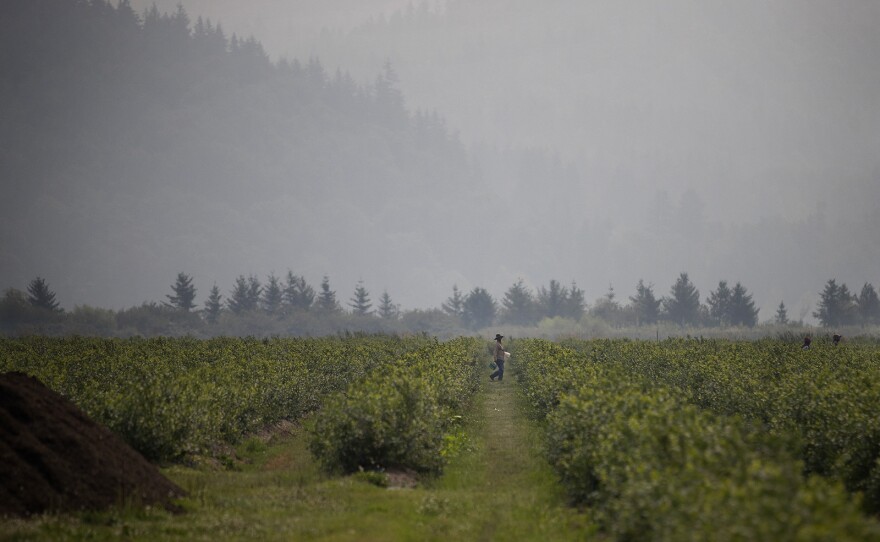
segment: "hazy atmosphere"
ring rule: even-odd
[[[192,276],[200,306],[215,283],[226,297],[238,276],[301,275],[316,287],[326,275],[343,304],[361,280],[376,301],[384,290],[404,309],[439,307],[454,291],[484,287],[498,300],[518,279],[533,290],[555,280],[582,288],[590,306],[612,286],[621,301],[634,294],[639,279],[663,296],[685,271],[704,297],[723,280],[745,284],[765,321],[784,300],[790,318],[810,321],[824,283],[833,277],[857,292],[864,282],[880,283],[880,5],[870,0],[701,1],[455,0],[422,3],[386,0],[181,0],[148,0],[130,0],[137,22],[111,8],[104,19],[78,14],[71,0],[11,1],[0,6],[0,287],[23,289],[37,275],[49,281],[63,308],[87,305],[119,309],[165,298],[180,271]]]

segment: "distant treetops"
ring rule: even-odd
[[[754,327],[758,322],[759,310],[745,286],[738,281],[731,287],[725,279],[701,303],[700,293],[684,271],[672,285],[667,296],[657,297],[652,284],[639,280],[627,305],[619,303],[613,287],[589,308],[582,291],[574,281],[568,287],[555,280],[533,292],[521,279],[509,287],[499,302],[486,289],[477,286],[465,294],[454,284],[451,295],[435,311],[459,322],[465,329],[480,330],[495,324],[534,326],[544,319],[561,318],[578,321],[585,315],[600,319],[615,327],[643,326],[665,321],[683,326],[722,327]],[[197,308],[196,298],[197,290],[192,276],[180,271],[161,307],[181,313],[193,313],[209,324],[216,324],[223,313],[241,316],[258,313],[281,318],[299,312],[307,312],[318,318],[335,314],[395,321],[404,314],[385,289],[375,307],[364,281],[359,281],[347,303],[347,311],[339,301],[327,275],[323,277],[318,291],[309,284],[304,277],[289,271],[283,280],[271,273],[264,284],[257,276],[238,276],[225,300],[216,283],[212,286],[202,308]],[[880,300],[872,284],[866,282],[857,296],[844,285],[830,278],[822,291],[815,315],[824,327],[880,325]],[[45,279],[37,276],[29,283],[26,294],[13,288],[7,289],[0,303],[0,319],[8,326],[18,321],[37,321],[41,316],[60,315],[64,312]],[[785,325],[791,323],[784,302],[780,302],[772,319],[775,324]]]

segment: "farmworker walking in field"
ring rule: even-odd
[[[803,346],[802,344],[802,349],[805,350],[809,349],[811,344],[811,339],[809,336],[805,336],[804,339]]]
[[[502,343],[503,335],[497,333],[495,337],[496,342],[494,352],[494,356],[497,367],[496,371],[490,375],[490,380],[494,381],[496,376],[499,381],[503,381],[504,367],[506,356],[509,355],[503,348]]]

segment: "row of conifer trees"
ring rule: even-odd
[[[441,312],[458,320],[464,328],[477,330],[496,324],[533,326],[545,318],[564,318],[577,321],[587,314],[605,321],[615,327],[652,325],[663,320],[683,326],[754,327],[758,322],[759,310],[747,288],[737,281],[732,287],[724,280],[701,302],[700,292],[685,273],[681,273],[666,296],[657,297],[653,285],[639,280],[634,293],[625,305],[619,302],[613,287],[589,308],[582,291],[574,281],[568,287],[555,280],[533,292],[521,279],[508,288],[501,300],[497,301],[485,288],[477,287],[465,293],[454,285],[451,295],[441,305]],[[309,312],[318,318],[328,315],[348,314],[358,317],[375,317],[393,322],[402,315],[386,289],[375,305],[363,282],[359,282],[344,307],[331,287],[328,276],[324,276],[318,290],[311,286],[304,277],[290,271],[282,279],[271,273],[264,283],[254,275],[237,277],[228,296],[224,296],[215,283],[201,307],[196,302],[197,289],[192,276],[180,272],[161,308],[187,313],[197,313],[209,324],[216,324],[223,313],[241,316],[260,312],[279,318],[298,312]],[[858,295],[851,293],[847,285],[830,278],[822,291],[814,316],[826,327],[880,324],[880,302],[872,284],[866,282]],[[48,314],[62,314],[63,310],[45,279],[37,277],[28,284],[27,294],[13,289],[7,290],[3,300],[3,320],[14,320],[16,305]],[[780,302],[772,321],[782,325],[790,323],[784,302]]]

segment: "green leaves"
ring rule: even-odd
[[[427,341],[421,338],[374,337],[291,339],[218,338],[205,341],[187,338],[121,339],[66,338],[60,339],[36,337],[0,340],[0,371],[20,370],[37,377],[47,385],[70,398],[91,417],[108,426],[149,459],[160,461],[177,461],[187,455],[210,453],[220,443],[234,443],[241,437],[284,419],[295,420],[319,407],[324,398],[365,377],[371,371],[400,357],[406,351],[423,347]]]
[[[861,515],[858,499],[851,499],[841,482],[805,476],[791,435],[767,432],[761,420],[774,412],[774,386],[784,386],[786,379],[771,378],[772,369],[740,374],[754,345],[689,341],[643,343],[599,341],[566,343],[570,349],[540,341],[518,341],[516,352],[526,392],[539,416],[545,417],[548,456],[573,500],[592,506],[605,530],[616,538],[663,540],[757,540],[880,539],[879,525]],[[832,385],[826,394],[814,393],[804,401],[820,410],[827,405],[842,406],[847,393]],[[846,414],[839,413],[821,430],[850,427]],[[812,414],[804,419],[823,420],[823,415]],[[869,446],[848,448],[868,453]],[[739,411],[750,417],[728,416]]]
[[[442,469],[450,444],[445,436],[458,421],[463,407],[476,390],[480,366],[475,360],[481,353],[480,342],[473,339],[457,339],[443,344],[433,344],[414,352],[410,352],[394,362],[381,367],[368,377],[347,390],[330,398],[315,419],[310,446],[315,457],[330,471],[351,473],[364,469],[380,469],[397,468],[436,473]]]

